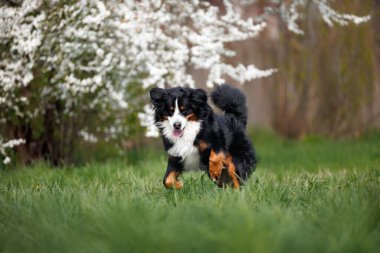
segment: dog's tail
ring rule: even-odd
[[[222,110],[223,110],[227,116],[229,114],[233,116],[245,127],[247,123],[248,113],[248,109],[246,103],[246,98],[244,94],[238,89],[230,86],[226,84],[222,84],[215,89],[211,94],[211,98],[214,104]]]

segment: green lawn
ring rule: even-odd
[[[189,173],[184,178],[185,188],[179,191],[165,190],[161,182],[165,169],[166,160],[161,150],[141,152],[128,157],[135,162],[116,160],[106,163],[94,163],[75,168],[53,169],[44,164],[37,164],[32,167],[9,171],[0,171],[0,252],[292,252],[379,252],[380,246],[380,133],[368,134],[359,140],[332,141],[315,137],[308,137],[301,141],[286,141],[270,134],[258,133],[253,135],[260,160],[257,170],[242,191],[216,188],[202,173]]]

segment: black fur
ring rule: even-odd
[[[211,99],[215,105],[224,111],[224,115],[215,114],[207,101],[207,95],[204,90],[178,87],[169,89],[164,89],[154,88],[150,91],[150,95],[155,111],[155,120],[156,124],[162,122],[173,114],[172,110],[176,99],[183,109],[182,114],[185,116],[194,114],[197,121],[201,123],[201,129],[194,140],[193,145],[198,147],[199,143],[203,142],[208,144],[207,148],[199,152],[200,156],[200,169],[209,174],[209,159],[211,148],[216,152],[222,152],[231,155],[240,183],[243,183],[255,169],[257,160],[252,144],[245,132],[248,111],[244,94],[239,90],[228,85],[224,84],[216,88],[211,94]],[[167,171],[164,178],[164,183],[170,172],[175,171],[178,175],[182,173],[184,168],[182,158],[169,156]],[[159,127],[163,141],[165,151],[170,150],[173,144],[169,139],[164,136],[163,129]]]
[[[236,118],[245,127],[247,123],[248,111],[246,104],[246,100],[245,96],[241,91],[226,84],[224,84],[217,87],[213,93],[211,94],[211,98],[214,104],[218,107],[225,112],[225,115],[230,115]]]

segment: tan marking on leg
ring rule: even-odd
[[[179,173],[175,172],[176,171],[171,171],[168,175],[166,179],[165,180],[164,184],[166,188],[182,189],[181,188],[183,187],[183,183],[182,182],[178,180]]]
[[[202,140],[200,140],[198,144],[198,148],[200,152],[202,152],[206,150],[209,146],[209,144]]]
[[[230,155],[228,155],[226,159],[226,164],[228,171],[228,173],[231,179],[232,179],[233,187],[233,188],[238,189],[240,188],[240,185],[236,175],[236,168],[232,160],[232,156]]]
[[[217,181],[220,177],[222,172],[224,159],[225,159],[225,155],[221,152],[216,154],[214,150],[211,150],[210,156],[209,159],[209,170],[210,176],[212,179]]]
[[[189,121],[197,121],[198,119],[194,113],[190,113],[192,114],[187,115],[185,118]]]

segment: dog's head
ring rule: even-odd
[[[195,126],[199,126],[201,121],[205,116],[205,112],[207,108],[207,95],[205,91],[201,89],[194,89],[188,88],[177,87],[168,89],[154,88],[150,90],[150,96],[155,112],[155,120],[156,124],[164,133],[169,139],[175,140],[182,137],[186,132],[193,131]]]

